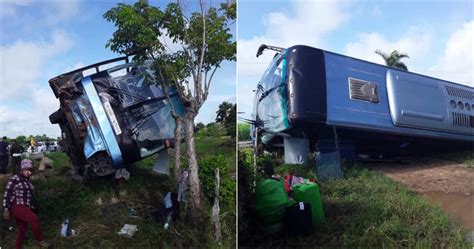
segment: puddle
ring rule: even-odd
[[[433,192],[429,192],[421,194],[429,198],[430,202],[439,204],[448,215],[449,216],[462,223],[465,228],[469,230],[474,230],[474,195],[464,195],[455,193]]]

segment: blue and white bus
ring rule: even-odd
[[[318,173],[325,174],[324,163],[340,164],[340,155],[349,159],[360,157],[385,157],[391,154],[399,155],[406,151],[441,148],[472,148],[474,140],[474,88],[463,85],[393,68],[307,46],[300,45],[284,48],[262,45],[257,52],[257,58],[265,49],[277,51],[257,86],[254,103],[253,118],[262,143],[269,149],[284,149],[285,159],[288,163],[304,163],[308,153],[315,152],[317,156]],[[339,173],[327,172],[328,176],[341,173],[339,169]]]

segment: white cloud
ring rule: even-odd
[[[407,66],[409,70],[415,72],[467,85],[474,87],[473,76],[474,69],[473,64],[473,59],[474,53],[473,46],[474,20],[463,24],[460,28],[453,33],[447,41],[444,51],[437,62],[428,64],[433,66],[420,66],[423,59],[429,55],[438,53],[438,51],[432,51],[431,46],[434,37],[427,27],[412,27],[404,34],[396,40],[391,41],[379,33],[366,33],[360,34],[358,41],[348,43],[345,47],[344,54],[353,57],[366,60],[380,64],[384,64],[383,58],[373,52],[378,49],[388,53],[396,49],[401,52],[406,53],[411,57],[403,60]]]
[[[77,1],[55,1],[50,3],[52,5],[42,11],[44,11],[45,23],[52,25],[60,24],[60,23],[71,20],[78,14],[80,6],[80,3]]]
[[[0,17],[10,17],[14,16],[17,12],[16,13],[16,8],[19,6],[26,6],[31,4],[33,2],[30,0],[24,0],[20,1],[9,1],[3,2],[5,1],[0,1]]]
[[[417,71],[410,65],[417,65],[416,61],[420,62],[429,51],[431,46],[431,34],[427,30],[429,29],[418,27],[411,27],[408,31],[396,40],[391,41],[379,33],[374,32],[372,33],[363,33],[359,35],[359,40],[355,42],[351,42],[346,45],[344,49],[344,54],[350,56],[380,64],[384,64],[384,61],[381,56],[375,54],[375,50],[379,49],[387,53],[390,53],[394,50],[398,50],[399,52],[408,54],[411,58],[402,60],[407,66],[410,71]]]
[[[263,44],[285,47],[301,44],[309,45],[317,47],[324,47],[323,35],[338,28],[350,18],[347,9],[352,3],[334,2],[294,2],[286,9],[293,9],[295,14],[290,16],[291,11],[269,13],[263,17],[263,21],[265,29],[261,36],[256,36],[249,39],[239,39],[237,45],[238,96],[239,110],[245,112],[245,116],[250,116],[253,103],[253,92],[250,90],[254,89],[258,80],[275,53],[269,52],[265,53],[258,58],[255,57],[258,47]]]
[[[473,45],[474,21],[463,23],[462,27],[457,30],[451,35],[446,44],[445,50],[437,64],[428,70],[430,74],[440,78],[474,87],[474,67],[473,63],[474,51]]]
[[[38,42],[24,41],[20,40],[10,45],[0,47],[0,85],[2,88],[2,93],[0,101],[5,101],[16,98],[25,97],[34,89],[36,82],[42,74],[42,70],[47,66],[47,61],[57,55],[67,50],[73,45],[73,41],[68,34],[62,31],[56,31],[51,34],[51,39],[47,41],[43,40]]]
[[[45,134],[51,137],[55,137],[60,136],[60,130],[58,125],[52,125],[49,121],[49,115],[58,109],[59,103],[52,92],[47,89],[39,89],[30,93],[32,95],[28,98],[32,103],[30,108],[26,111],[19,111],[13,110],[5,105],[0,105],[0,127],[2,127],[2,136],[5,135],[11,137],[15,137],[21,135],[38,135]]]

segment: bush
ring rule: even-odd
[[[206,126],[206,127],[199,130],[196,135],[198,136],[196,137],[216,137],[225,136],[227,133],[226,129],[223,125],[215,123],[211,123]]]
[[[250,125],[246,123],[239,123],[238,126],[238,140],[241,141],[246,141],[250,140]]]
[[[253,164],[253,153],[252,149],[246,148],[239,150],[238,155],[238,181],[239,185],[238,196],[238,228],[239,234],[246,236],[250,235],[253,228],[252,223],[256,218],[254,210],[254,188],[255,172]]]
[[[220,202],[224,206],[235,207],[235,193],[236,185],[235,181],[232,177],[227,174],[227,167],[228,163],[227,158],[222,155],[215,155],[213,156],[209,156],[199,160],[199,175],[204,195],[211,205],[213,204],[215,195],[215,169],[219,167],[220,175]]]

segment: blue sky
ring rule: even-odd
[[[102,16],[107,10],[116,5],[117,1],[98,1],[94,2],[72,1],[6,1],[0,0],[0,90],[0,135],[10,136],[45,134],[54,137],[61,135],[58,125],[51,125],[48,118],[51,113],[58,109],[60,103],[54,96],[48,84],[49,79],[65,72],[104,60],[110,59],[120,56],[105,48],[105,44],[115,30],[113,24],[105,21]],[[235,102],[235,62],[225,62],[215,75],[208,98],[195,121],[207,123],[214,120],[218,106],[223,101]],[[150,1],[151,5],[166,6],[167,2],[163,1]],[[193,2],[186,5],[189,12],[197,8],[197,4]]]
[[[283,47],[299,44],[309,45],[330,51],[382,64],[382,59],[373,52],[377,49],[389,52],[395,49],[408,54],[411,58],[403,60],[411,71],[456,82],[474,87],[473,72],[474,74],[473,59],[474,8],[472,1],[320,1],[265,1],[259,2],[240,0],[238,4],[238,60],[237,64],[238,84],[237,100],[239,112],[244,112],[241,116],[249,118],[252,112],[253,96],[252,92],[274,53],[269,52],[258,58],[254,57],[258,46],[263,43]]]

